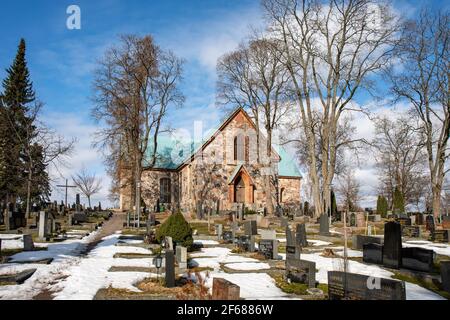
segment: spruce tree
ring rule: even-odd
[[[379,195],[377,201],[377,214],[379,214],[383,217],[385,217],[387,216],[388,206],[387,200],[383,195]]]
[[[33,133],[30,130],[30,120],[27,116],[30,104],[35,101],[35,96],[25,56],[26,52],[26,45],[24,39],[21,39],[16,56],[11,67],[6,70],[7,75],[3,83],[2,105],[1,108],[3,121],[0,125],[0,136],[4,137],[0,142],[3,146],[0,157],[3,163],[3,170],[0,170],[0,183],[4,189],[2,194],[3,198],[7,202],[16,201],[18,194],[26,181],[23,177],[29,166],[26,162],[25,149],[27,145],[31,145],[30,141],[33,137]]]
[[[404,198],[402,194],[398,188],[396,187],[394,191],[393,198],[393,209],[394,213],[405,213],[405,207]]]

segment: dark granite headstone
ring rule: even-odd
[[[383,260],[383,265],[390,268],[398,269],[401,267],[402,257],[401,259],[402,248],[401,229],[401,225],[396,222],[388,222],[385,224],[384,235]]]
[[[27,234],[23,235],[23,241],[24,245],[23,250],[26,251],[33,251],[34,249],[34,243],[31,234]]]
[[[346,273],[339,271],[328,271],[328,294],[330,300],[406,300],[405,282],[391,279],[371,277],[363,275],[351,273]]]
[[[352,249],[355,250],[362,250],[364,244],[371,243],[382,244],[382,238],[372,236],[358,235],[354,235],[352,239]]]
[[[298,259],[286,259],[286,278],[295,283],[299,283],[308,284],[308,288],[316,288],[316,266],[315,262]]]
[[[257,224],[256,220],[249,220],[251,221],[246,221],[244,225],[245,234],[250,236],[257,235]]]
[[[435,223],[433,215],[427,215],[426,220],[426,230],[432,232],[435,230]]]
[[[420,227],[418,226],[416,226],[402,225],[402,235],[408,237],[420,237]]]
[[[287,244],[286,249],[286,259],[300,259],[301,253],[301,247],[297,245],[289,246]]]
[[[449,230],[436,230],[432,231],[430,236],[430,240],[434,242],[448,243],[449,241]]]
[[[307,247],[308,245],[306,232],[306,228],[304,223],[300,223],[302,224],[297,224],[296,231],[296,244],[302,247]]]
[[[252,251],[251,250],[251,236],[243,235],[244,236],[239,236],[238,239],[237,244],[240,249],[246,252]]]
[[[415,218],[416,216],[415,223],[417,225],[423,225],[424,223],[423,214],[421,213],[416,213]]]
[[[273,259],[277,259],[278,255],[278,240],[269,240],[261,239],[259,243],[258,251],[268,259],[272,260]]]
[[[383,247],[381,244],[375,243],[365,243],[367,244],[363,244],[363,262],[367,263],[378,264],[382,264],[383,262]]]
[[[323,213],[320,217],[320,228],[319,233],[322,235],[329,235],[329,219],[328,215],[324,214]]]
[[[433,250],[431,250],[415,247],[410,247],[406,248],[402,248],[402,267],[408,269],[427,272],[431,272],[433,268],[433,265],[435,254]]]
[[[234,239],[233,238],[233,233],[230,231],[224,231],[222,235],[223,241],[227,243],[233,243]]]
[[[440,264],[441,278],[442,286],[443,290],[444,290],[450,293],[450,261],[441,261]]]
[[[175,261],[174,254],[173,250],[166,250],[165,255],[165,286],[169,288],[175,287]]]
[[[75,224],[79,223],[83,223],[87,222],[87,215],[83,212],[77,212],[73,214],[72,221]]]

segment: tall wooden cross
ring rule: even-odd
[[[60,187],[65,188],[65,205],[67,209],[68,206],[67,198],[68,194],[68,188],[75,188],[78,186],[69,186],[68,183],[68,179],[66,179],[66,181],[65,185],[57,185],[57,187]]]

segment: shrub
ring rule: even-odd
[[[177,243],[188,248],[192,246],[193,243],[192,230],[189,224],[185,219],[181,212],[173,214],[157,229],[156,238],[159,243],[167,236],[172,237],[172,240]]]

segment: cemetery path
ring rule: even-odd
[[[125,214],[121,212],[114,212],[113,216],[109,220],[104,223],[102,227],[92,240],[88,243],[86,245],[85,249],[80,252],[80,257],[82,258],[87,256],[89,252],[95,248],[102,240],[102,238],[106,237],[115,233],[123,229],[123,224],[125,220]],[[53,300],[55,292],[49,288],[46,288],[33,297],[33,300]],[[67,278],[67,276],[59,276],[54,279],[52,286],[63,280]]]
[[[104,223],[104,224],[93,240],[89,242],[86,248],[83,252],[84,255],[86,255],[100,243],[104,237],[111,235],[123,229],[123,224],[125,220],[126,214],[122,212],[117,211],[113,215],[111,219]]]

